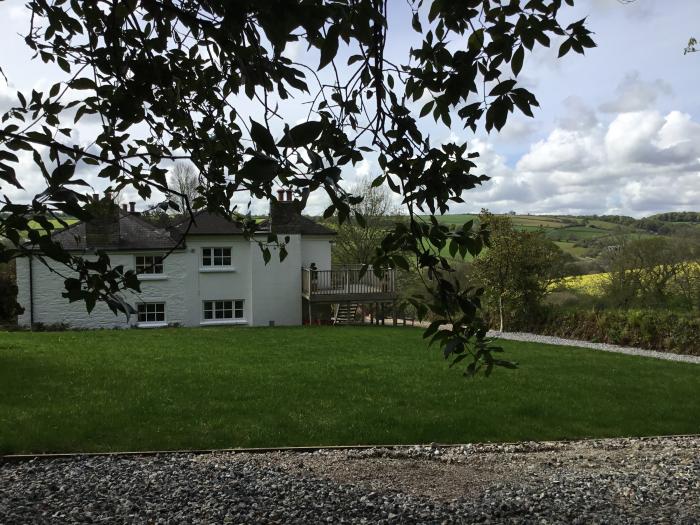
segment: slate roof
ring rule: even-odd
[[[239,235],[243,233],[239,227],[217,214],[202,211],[195,214],[195,221],[187,232],[188,218],[172,227],[170,231],[158,227],[135,215],[119,210],[119,239],[106,237],[102,244],[88,244],[86,237],[86,226],[84,222],[80,222],[52,235],[53,240],[60,242],[63,248],[70,251],[83,251],[91,249],[103,249],[109,251],[168,250],[179,247],[184,249],[183,234],[189,235]],[[260,232],[272,232],[277,234],[336,235],[336,232],[299,214],[290,202],[281,202],[272,207],[271,218],[261,222],[259,226]]]
[[[272,233],[281,234],[323,235],[330,236],[336,236],[337,232],[320,224],[309,218],[300,215],[291,221],[283,224],[273,224],[271,229]],[[259,225],[265,231],[270,231],[270,220],[267,219]]]
[[[238,235],[242,234],[242,230],[232,222],[227,220],[220,215],[204,211],[194,213],[194,220],[188,232],[187,229],[190,219],[189,217],[172,227],[176,237],[185,233],[188,235]]]
[[[271,217],[258,224],[260,232],[271,232],[279,234],[328,235],[336,235],[335,231],[317,223],[311,219],[304,217],[293,208],[291,202],[278,202],[272,206]],[[195,220],[186,235],[237,235],[242,234],[242,230],[236,225],[217,214],[202,211],[195,214]],[[187,229],[189,219],[186,219],[173,227],[173,231],[183,235]]]
[[[86,240],[86,226],[84,222],[80,222],[52,235],[52,239],[61,243],[64,249],[72,251],[83,251],[89,249],[102,249],[110,251],[155,250],[167,250],[177,247],[178,239],[173,237],[168,231],[153,225],[136,215],[125,213],[119,211],[119,237],[117,242],[115,238],[105,244],[90,246]]]

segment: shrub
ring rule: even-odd
[[[15,269],[14,264],[2,264],[0,267],[0,325],[7,324],[15,324],[17,315],[22,313],[23,309],[16,302],[18,290],[16,284]]]
[[[695,315],[687,315],[661,310],[648,309],[630,310],[612,310],[578,309],[569,311],[550,308],[544,310],[538,321],[518,328],[541,334],[598,342],[638,347],[667,352],[694,355],[700,355],[700,319]]]

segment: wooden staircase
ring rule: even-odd
[[[348,303],[335,303],[334,308],[333,325],[342,325],[351,324],[355,322],[356,315],[359,305],[358,303],[352,302]]]

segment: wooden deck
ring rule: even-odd
[[[387,269],[381,277],[376,276],[371,269],[361,276],[361,267],[344,267],[330,270],[315,270],[308,268],[302,268],[302,296],[313,303],[331,303],[352,302],[361,303],[384,302],[392,302],[397,298],[395,275],[395,270]]]

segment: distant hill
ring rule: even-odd
[[[663,235],[670,236],[695,231],[700,235],[700,212],[668,212],[640,219],[627,216],[611,215],[574,216],[566,215],[520,215],[508,214],[516,228],[526,231],[542,231],[546,237],[552,240],[564,251],[576,257],[594,257],[607,246],[620,244],[625,238],[636,238],[655,235]],[[449,214],[437,218],[443,224],[459,226],[472,219],[476,218],[476,214]]]
[[[667,212],[653,215],[647,218],[648,219],[656,220],[664,222],[691,223],[700,223],[700,212],[685,211],[681,212]]]

